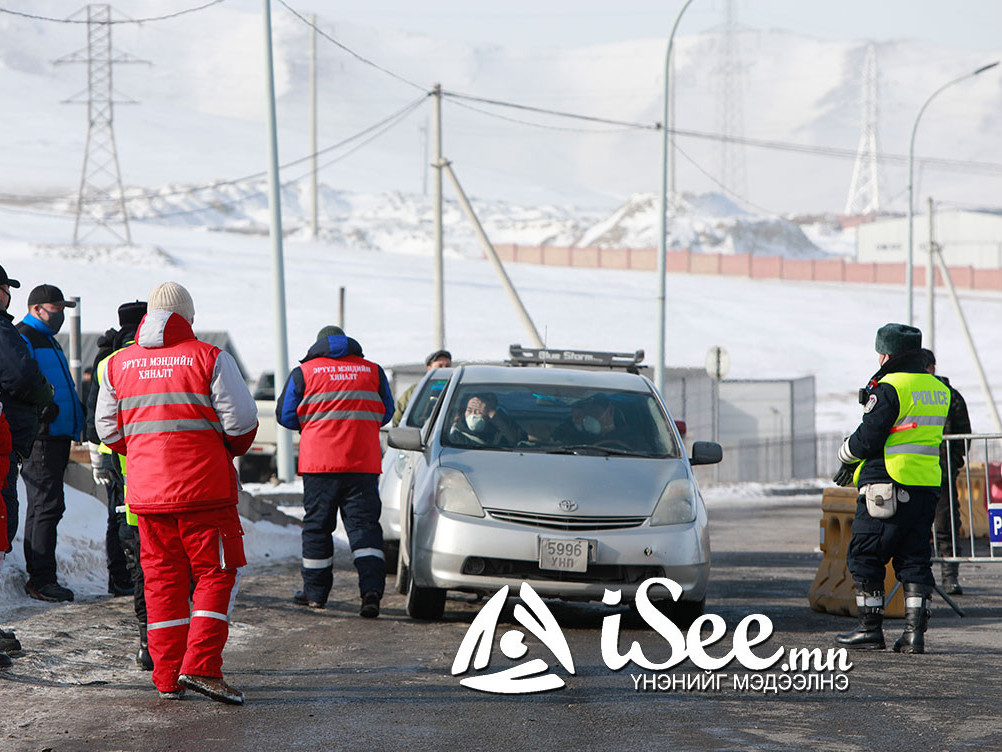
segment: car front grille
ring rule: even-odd
[[[589,583],[605,583],[636,584],[650,578],[664,576],[664,570],[655,566],[589,564],[586,572],[573,572],[541,569],[537,562],[508,559],[471,557],[464,562],[462,574],[489,577],[502,577],[526,580]]]
[[[493,518],[501,521],[541,528],[566,531],[592,531],[622,529],[640,526],[647,520],[647,516],[586,516],[542,514],[493,509],[484,510]]]

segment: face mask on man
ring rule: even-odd
[[[3,296],[6,300],[4,301],[0,298],[0,311],[6,312],[12,300],[12,297],[8,290],[0,289],[3,294]]]
[[[593,435],[597,435],[601,432],[602,426],[600,421],[596,418],[592,416],[585,416],[581,422],[581,429],[585,432]]]
[[[486,427],[486,420],[482,415],[473,413],[475,414],[468,414],[464,417],[468,428],[475,433],[481,433]]]
[[[65,320],[65,315],[64,311],[53,312],[42,309],[47,314],[46,318],[43,320],[53,333],[58,333]]]

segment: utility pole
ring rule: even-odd
[[[935,274],[935,255],[939,250],[934,237],[934,204],[933,197],[928,197],[929,223],[929,251],[927,273],[927,319],[926,340],[928,349],[935,351],[935,303],[934,296]]]
[[[434,103],[434,159],[433,166],[435,170],[434,189],[434,269],[433,273],[434,283],[434,315],[435,349],[445,349],[444,302],[444,256],[443,233],[443,170],[444,164],[442,156],[442,92],[441,85],[436,83],[433,89]]]
[[[317,159],[317,79],[316,28],[316,14],[311,15],[310,71],[310,143],[311,165],[311,235],[315,241],[318,237],[318,214]]]
[[[419,128],[419,132],[421,141],[422,155],[422,195],[428,196],[428,179],[429,157],[428,138],[429,140],[429,129],[427,123],[423,123]]]
[[[275,364],[274,381],[277,395],[288,375],[288,354],[283,249],[279,179],[276,109],[274,83],[270,0],[263,0],[263,18],[265,53],[266,104],[268,149],[268,172],[270,219],[270,235],[272,250],[273,301],[275,332]],[[280,426],[276,426],[277,466],[279,480],[285,482],[293,480],[292,445],[291,436],[287,430]]]
[[[744,137],[743,116],[743,76],[736,10],[736,0],[724,0],[725,20],[720,50],[720,58],[717,69],[719,85],[717,103],[719,132],[728,138],[720,141],[720,180],[727,188],[742,197],[747,196],[747,186],[743,146],[735,142],[732,137]]]
[[[54,61],[56,65],[69,64],[86,64],[88,77],[87,89],[63,102],[67,104],[87,104],[88,126],[84,158],[78,193],[72,244],[77,245],[101,229],[119,244],[132,244],[114,132],[114,104],[137,104],[133,99],[117,99],[113,86],[113,65],[118,64],[132,64],[149,62],[115,50],[112,45],[112,7],[108,4],[91,4],[70,16],[68,20],[86,17],[87,47]],[[81,224],[93,225],[81,234]]]
[[[878,80],[876,50],[874,43],[870,43],[867,47],[864,60],[862,98],[862,129],[844,213],[848,215],[861,214],[869,214],[880,210],[880,178],[878,158]]]

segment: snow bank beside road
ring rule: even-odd
[[[105,501],[83,493],[66,485],[66,512],[58,527],[57,560],[59,582],[74,591],[77,600],[107,595],[107,568],[105,548],[105,537],[107,514]],[[252,522],[242,519],[245,534],[244,543],[249,566],[299,557],[301,552],[300,528],[279,526],[269,522]],[[30,601],[23,588],[27,579],[23,551],[23,538],[25,507],[25,490],[23,482],[19,480],[19,526],[12,553],[8,554],[0,580],[0,619],[8,609]]]

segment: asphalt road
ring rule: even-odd
[[[132,664],[134,641],[127,599],[96,598],[69,606],[30,605],[6,619],[26,646],[13,671],[0,673],[0,750],[369,750],[425,748],[479,750],[669,749],[674,750],[982,750],[1002,748],[997,692],[1002,640],[998,566],[963,566],[965,620],[957,617],[937,598],[924,656],[905,656],[887,652],[852,654],[848,690],[766,693],[733,688],[727,678],[720,689],[636,692],[629,668],[615,673],[604,664],[600,650],[601,622],[612,610],[600,606],[550,603],[576,662],[574,675],[555,667],[568,686],[545,694],[504,697],[463,688],[450,671],[457,649],[482,604],[450,598],[444,622],[423,624],[405,617],[402,596],[388,595],[379,620],[360,620],[354,575],[344,560],[328,610],[310,613],[288,601],[298,582],[298,570],[291,563],[247,574],[236,609],[223,669],[229,681],[247,693],[247,706],[235,708],[190,695],[181,702],[160,701],[148,678]],[[776,648],[829,648],[832,634],[852,626],[853,619],[812,612],[805,597],[821,558],[817,548],[820,494],[711,509],[713,568],[707,610],[725,618],[728,635],[708,653],[719,655],[730,646],[736,625],[750,613],[766,614],[774,623],[775,635],[755,652],[766,655]],[[667,644],[649,630],[623,630],[621,644],[639,640],[651,659],[664,660]],[[526,659],[556,660],[536,639],[529,638]],[[704,673],[687,661],[667,674],[698,677]],[[507,665],[495,641],[491,669]],[[900,630],[901,620],[887,622],[889,644]],[[501,619],[517,628],[510,601]],[[733,664],[722,670],[730,675],[747,672]]]

